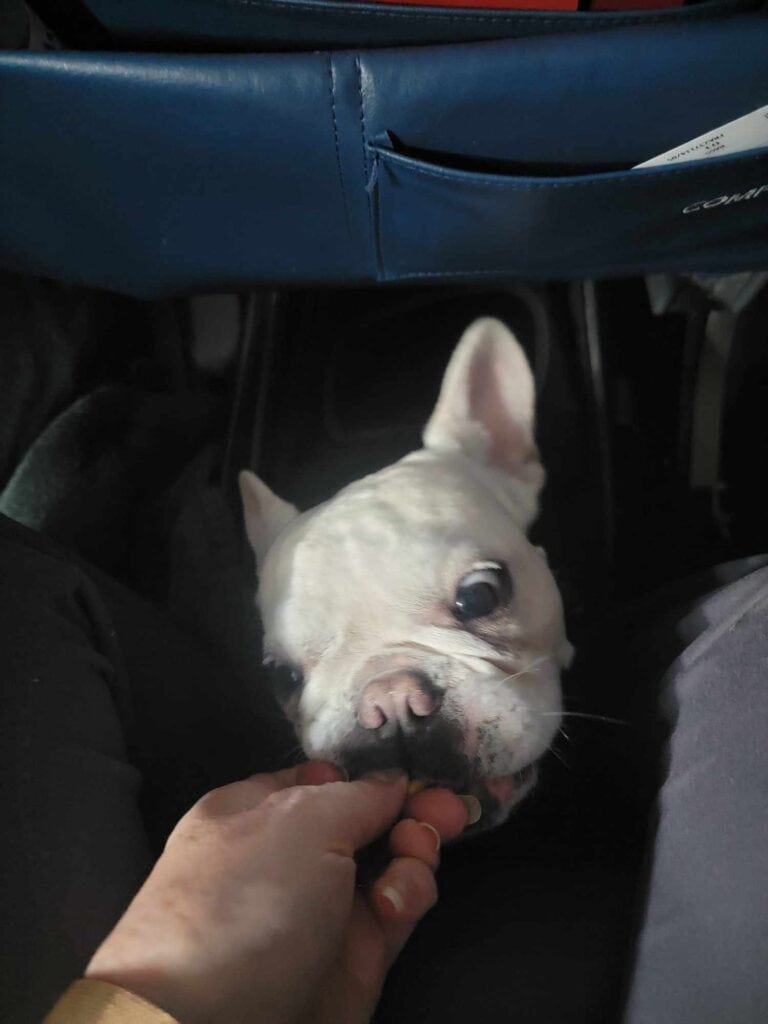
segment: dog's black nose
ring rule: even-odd
[[[401,671],[378,678],[367,685],[362,693],[358,708],[358,721],[364,729],[378,731],[383,738],[389,737],[399,730],[407,734],[419,729],[422,723],[439,710],[442,698],[441,692],[427,677],[413,671]]]

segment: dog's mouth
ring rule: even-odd
[[[398,732],[386,744],[368,731],[359,731],[336,760],[350,779],[359,778],[371,772],[399,768],[409,774],[411,794],[427,788],[444,788],[461,795],[472,795],[480,804],[480,819],[464,830],[468,833],[480,832],[503,822],[511,808],[522,800],[534,786],[537,774],[537,758],[512,772],[502,775],[491,775],[463,751],[463,734],[451,723],[437,723],[427,738],[433,742],[410,743]]]
[[[479,820],[466,828],[464,835],[482,831],[502,822],[511,808],[525,797],[535,785],[538,772],[536,763],[533,762],[514,772],[503,776],[476,779],[468,783],[448,784],[443,780],[436,781],[422,778],[412,778],[409,787],[409,793],[415,793],[428,788],[445,787],[463,795],[473,795],[480,802],[481,814]]]
[[[535,785],[538,772],[536,763],[531,763],[509,775],[481,780],[474,795],[481,801],[482,815],[476,827],[481,830],[502,822],[511,808],[524,799]]]

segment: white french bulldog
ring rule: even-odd
[[[523,350],[503,323],[489,318],[476,321],[466,330],[447,367],[438,402],[424,433],[424,448],[348,486],[327,502],[301,515],[247,470],[240,477],[248,539],[255,551],[260,579],[257,600],[265,631],[265,661],[286,668],[278,696],[308,756],[334,762],[353,776],[398,765],[413,778],[477,796],[482,808],[481,828],[499,824],[534,784],[537,763],[560,727],[560,669],[568,665],[573,651],[566,638],[560,596],[542,550],[529,543],[525,532],[535,517],[544,476],[534,439],[534,381]]]

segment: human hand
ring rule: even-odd
[[[438,840],[456,836],[466,824],[466,808],[459,798],[447,791],[429,790],[406,800],[405,776],[343,783],[333,765],[311,762],[271,775],[256,776],[209,793],[181,819],[147,881],[87,967],[86,975],[122,986],[160,1006],[184,1024],[233,1024],[268,1021],[272,1024],[363,1024],[373,1011],[387,971],[418,921],[437,899],[433,870],[438,860]],[[389,829],[404,807],[419,816],[398,821],[387,838],[392,858],[378,877],[359,889],[355,854]]]

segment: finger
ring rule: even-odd
[[[391,963],[410,936],[418,922],[436,903],[438,894],[436,881],[430,868],[419,859],[406,857],[393,860],[384,872],[372,885],[369,893],[368,900],[385,938]]]
[[[228,819],[257,807],[276,791],[296,784],[298,765],[276,773],[255,775],[248,778],[210,791],[201,798],[183,815],[169,835],[165,845],[165,850],[175,844],[207,833],[213,828],[218,828],[222,819]]]
[[[260,773],[208,792],[181,818],[167,840],[166,849],[169,844],[200,830],[221,819],[257,809],[271,794],[298,786],[317,786],[342,779],[342,772],[329,762],[307,761],[273,773]]]
[[[261,773],[213,791],[209,795],[216,798],[209,802],[221,805],[222,813],[232,813],[257,807],[265,798],[275,792],[299,785],[308,785],[312,786],[339,781],[343,778],[343,773],[330,762],[320,761],[306,761],[286,769],[270,773]]]
[[[410,819],[404,819],[396,823],[389,835],[389,850],[392,857],[407,857],[419,859],[432,869],[436,868],[439,862],[440,836],[437,830],[431,824]]]
[[[343,781],[345,777],[344,773],[335,765],[327,761],[308,761],[299,766],[298,779],[298,785],[322,785],[333,782]]]
[[[352,782],[341,782],[313,787],[301,787],[272,802],[271,810],[277,814],[281,822],[280,829],[286,843],[295,847],[319,847],[326,852],[334,852],[349,857],[384,833],[399,816],[406,794],[406,777],[403,772],[379,777],[370,777]]]
[[[258,774],[213,790],[205,794],[180,820],[169,838],[168,842],[182,834],[193,825],[197,827],[206,822],[244,812],[256,808],[275,792],[297,785],[300,772],[304,765],[297,765],[272,773]]]
[[[404,816],[432,825],[438,832],[443,841],[454,838],[461,834],[468,821],[468,810],[464,801],[449,789],[431,788],[415,794],[407,799],[404,809]]]
[[[339,781],[343,778],[343,773],[330,762],[318,761],[306,761],[286,769],[270,773],[261,773],[213,791],[206,796],[212,798],[207,801],[217,813],[232,813],[255,808],[268,796],[281,790],[300,785],[316,786]]]

